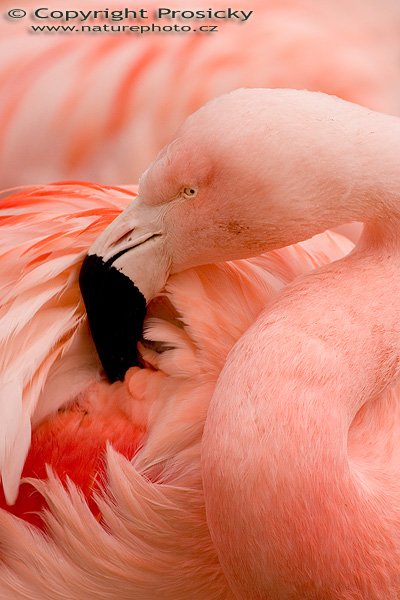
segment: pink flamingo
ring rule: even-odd
[[[46,21],[2,19],[0,23],[0,183],[2,188],[18,185],[73,179],[85,179],[110,184],[129,184],[136,180],[161,148],[172,140],[182,121],[207,100],[239,87],[287,87],[323,91],[381,111],[398,114],[400,103],[400,71],[398,67],[400,19],[399,3],[395,0],[324,0],[253,0],[248,4],[255,16],[243,25],[223,23],[217,35],[148,35],[53,33],[34,34],[27,31],[31,24],[50,24]],[[84,0],[79,9],[121,8],[118,0]],[[209,7],[209,2],[174,0],[174,8]],[[71,2],[58,0],[57,9],[71,9]],[[218,0],[213,7],[230,6],[229,0]],[[24,0],[25,9],[39,8],[34,2]],[[149,11],[160,4],[153,0],[146,3]]]
[[[372,600],[396,598],[400,595],[400,486],[398,481],[400,412],[395,385],[399,371],[400,313],[398,276],[399,178],[398,172],[399,120],[322,94],[289,90],[240,90],[211,102],[187,120],[173,143],[164,150],[140,180],[139,197],[96,241],[83,271],[83,287],[89,308],[94,290],[88,290],[84,282],[96,268],[92,281],[133,282],[148,300],[158,292],[170,274],[202,264],[249,257],[302,240],[318,232],[352,220],[365,221],[364,235],[352,254],[293,282],[264,310],[229,353],[210,402],[202,444],[202,471],[208,527],[225,575],[236,598],[249,600],[284,599],[331,599]],[[89,309],[89,318],[108,373],[114,374],[116,352],[113,347],[105,348],[98,316],[107,316],[107,306],[102,315]]]
[[[229,600],[233,598],[212,544],[205,515],[200,466],[201,437],[208,404],[229,351],[262,311],[294,278],[345,255],[354,246],[340,235],[326,233],[306,242],[250,260],[201,267],[170,277],[165,294],[149,304],[146,325],[146,345],[140,347],[146,368],[129,370],[123,383],[107,384],[88,335],[84,310],[77,284],[81,260],[94,239],[135,198],[134,190],[68,183],[20,190],[2,200],[0,210],[1,298],[0,325],[1,337],[0,370],[3,416],[6,403],[14,430],[2,420],[1,447],[5,449],[3,480],[9,501],[15,499],[20,470],[29,441],[29,420],[33,423],[32,443],[24,469],[25,479],[14,505],[0,511],[0,597],[9,599],[74,600],[125,599],[153,600],[156,594],[167,600]],[[45,529],[44,533],[8,513],[12,512]],[[24,437],[11,436],[23,426]],[[229,312],[220,310],[228,301]],[[45,514],[36,513],[46,505]]]

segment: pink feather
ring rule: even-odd
[[[300,244],[252,259],[194,269],[171,277],[164,294],[150,305],[143,354],[149,365],[144,369],[131,368],[124,383],[111,386],[101,380],[99,366],[89,340],[76,280],[82,255],[102,229],[135,197],[131,191],[78,184],[63,184],[17,192],[4,203],[5,221],[0,210],[0,252],[7,252],[8,273],[16,272],[14,293],[3,277],[2,285],[10,296],[2,311],[1,381],[13,381],[11,388],[2,387],[2,407],[12,427],[0,430],[3,452],[2,476],[7,498],[14,501],[20,472],[29,444],[30,419],[35,424],[31,456],[36,458],[31,476],[45,462],[50,462],[57,473],[66,457],[58,454],[70,432],[64,417],[72,423],[72,443],[77,450],[84,439],[81,461],[87,462],[91,428],[82,438],[77,435],[88,417],[99,423],[104,417],[110,425],[100,434],[111,439],[118,415],[147,434],[130,462],[109,446],[106,455],[106,472],[101,488],[92,485],[91,498],[97,503],[95,512],[81,491],[59,471],[63,484],[49,468],[47,481],[32,477],[23,484],[15,509],[24,518],[34,487],[46,501],[46,535],[0,509],[0,542],[5,549],[0,568],[0,596],[10,598],[73,599],[153,599],[155,595],[172,600],[227,600],[232,598],[210,539],[205,513],[200,466],[200,443],[208,404],[229,351],[262,310],[294,278],[349,252],[354,245],[338,233],[326,233]],[[43,296],[26,317],[24,307],[30,290],[33,300],[38,292],[32,274],[43,274],[37,284]],[[48,453],[45,438],[36,437],[45,428],[55,436]],[[10,217],[16,229],[20,220],[19,236],[8,238]],[[151,344],[162,340],[169,348],[160,354]],[[52,264],[52,245],[64,262]],[[20,323],[16,334],[15,319],[21,301]],[[70,473],[73,481],[79,467],[77,462]],[[69,245],[59,242],[68,234]]]

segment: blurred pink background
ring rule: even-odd
[[[57,21],[6,18],[6,12],[14,7],[30,11],[47,3],[8,0],[0,3],[0,180],[1,188],[70,179],[89,180],[110,184],[134,183],[161,147],[171,139],[184,118],[210,98],[239,87],[290,87],[323,91],[392,114],[400,114],[400,3],[394,0],[248,0],[232,8],[255,11],[246,23],[218,21],[219,31],[211,33],[92,33],[60,32],[34,33],[28,29],[32,24],[57,25]],[[142,5],[131,6],[114,0],[83,0],[79,4],[51,0],[50,10],[139,9]],[[228,1],[176,0],[162,4],[177,9],[222,9],[233,4]],[[162,6],[152,0],[142,6],[150,11]],[[193,21],[184,20],[179,23],[194,25]]]

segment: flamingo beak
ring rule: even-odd
[[[124,379],[127,370],[133,366],[140,366],[141,362],[137,349],[137,343],[142,334],[147,302],[161,291],[169,275],[169,261],[165,249],[165,239],[163,233],[163,208],[145,206],[138,198],[110,224],[93,244],[82,264],[79,279],[80,288],[87,312],[90,331],[105,372],[111,382]]]

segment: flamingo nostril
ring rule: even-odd
[[[110,243],[109,248],[114,248],[118,246],[122,243],[131,241],[132,233],[133,233],[132,229],[129,229],[129,230],[125,232],[121,235]]]

